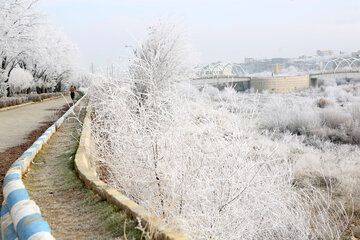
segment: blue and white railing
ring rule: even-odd
[[[4,201],[1,210],[1,231],[0,240],[49,240],[56,239],[51,235],[51,231],[48,223],[41,217],[41,213],[39,208],[33,200],[31,200],[27,191],[21,178],[27,171],[32,161],[36,155],[56,131],[62,124],[67,116],[73,112],[75,107],[85,98],[83,97],[39,137],[28,150],[14,162],[4,178],[3,185],[3,193]]]

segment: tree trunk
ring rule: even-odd
[[[61,81],[59,81],[56,86],[55,88],[55,92],[60,92],[61,91],[61,87],[62,87]]]
[[[40,87],[36,87],[36,91],[38,95],[39,94],[41,93],[41,88]]]

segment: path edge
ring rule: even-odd
[[[60,96],[58,96],[47,98],[37,102],[31,101],[32,102],[27,102],[25,103],[12,106],[0,108],[0,112],[2,112],[15,109],[30,105],[44,102],[52,100],[58,99],[64,96],[63,95],[62,93]]]
[[[91,130],[91,123],[90,114],[91,110],[89,103],[84,120],[82,132],[81,134],[79,146],[75,156],[75,168],[78,173],[80,179],[84,181],[85,185],[93,190],[104,199],[113,204],[120,209],[126,212],[127,215],[135,219],[141,219],[141,225],[156,236],[154,239],[161,240],[191,240],[188,237],[173,227],[166,224],[159,218],[142,207],[104,182],[100,180],[97,170],[96,164],[93,160],[93,156],[92,152],[95,148],[95,144],[92,137]]]
[[[51,230],[48,224],[41,216],[40,209],[33,200],[31,200],[23,182],[22,177],[28,170],[33,160],[37,154],[59,128],[65,120],[83,100],[87,96],[85,95],[80,99],[61,117],[40,136],[11,166],[7,172],[3,182],[3,190],[2,188],[4,199],[1,209],[1,231],[0,240],[12,240],[16,239],[21,240],[48,240],[55,239],[51,234]]]

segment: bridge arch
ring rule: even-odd
[[[352,69],[354,63],[358,63],[356,62],[360,63],[360,58],[353,58],[353,59],[350,65],[351,69]]]
[[[343,66],[346,67],[346,66],[348,67],[350,71],[354,71],[354,69],[353,67],[355,63],[360,62],[360,58],[351,57],[347,58],[346,58],[340,57],[342,58],[331,59],[333,60],[328,61],[322,70],[323,73],[325,73],[329,65],[333,64],[334,65],[335,65],[333,72],[335,73],[336,72]],[[359,68],[358,70],[360,70]]]
[[[248,74],[245,70],[241,64],[234,64],[233,67],[235,66],[236,68],[236,72],[237,74],[235,75],[248,75]],[[240,68],[242,73],[240,74],[238,70],[238,68]]]
[[[242,76],[247,75],[247,72],[246,72],[241,64],[226,63],[222,62],[217,62],[219,63],[212,64],[202,67],[195,69],[196,70],[196,74],[200,77],[214,77],[223,75],[236,76]]]

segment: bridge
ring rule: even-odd
[[[283,92],[290,92],[312,87],[318,87],[318,79],[325,79],[330,78],[351,80],[349,79],[360,79],[360,67],[354,68],[356,63],[360,63],[360,58],[340,58],[328,61],[321,72],[295,76],[280,76],[276,75],[272,77],[255,77],[248,74],[240,64],[234,64],[234,65],[222,63],[216,63],[212,65],[208,65],[197,71],[197,77],[192,80],[192,82],[195,86],[200,87],[207,85],[211,85],[221,89],[225,87],[232,87],[237,91],[244,91],[252,88],[256,91]],[[332,67],[333,70],[329,69]]]
[[[219,89],[223,89],[225,87],[230,86],[235,88],[235,90],[240,91],[245,91],[246,89],[250,89],[250,87],[251,77],[249,76],[226,75],[218,75],[216,76],[200,78],[196,78],[192,80],[193,85],[200,87],[206,85],[210,85],[218,87]]]
[[[310,74],[311,79],[312,78],[317,78],[317,79],[322,78],[326,78],[345,79],[360,79],[360,70],[353,70],[351,71],[343,71],[333,72],[327,71],[329,72],[324,72],[312,74]]]

